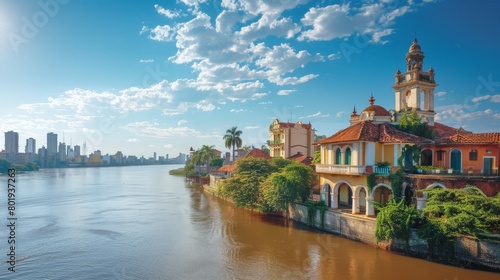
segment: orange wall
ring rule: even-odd
[[[499,160],[500,154],[499,145],[456,145],[436,146],[430,148],[433,152],[433,165],[437,166],[441,166],[445,168],[449,168],[450,164],[450,154],[453,149],[457,149],[461,151],[462,155],[462,168],[465,172],[468,170],[479,170],[483,168],[483,157],[486,156],[496,157],[493,161],[493,168],[499,168]],[[476,162],[469,160],[469,151],[472,149],[476,149],[478,153]],[[442,150],[446,151],[443,155],[442,161],[437,161],[437,150]],[[491,151],[491,153],[486,153],[487,149]]]

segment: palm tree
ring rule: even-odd
[[[195,167],[195,171],[196,171],[196,167],[199,165],[202,160],[201,159],[201,155],[200,150],[193,151],[190,159],[190,164],[191,164]]]
[[[226,133],[223,138],[225,141],[225,147],[228,148],[232,147],[232,151],[233,163],[235,159],[235,146],[239,148],[243,147],[242,146],[242,140],[239,136],[243,133],[239,129],[238,131],[237,126],[232,127],[232,128],[227,130]]]
[[[200,160],[206,162],[207,174],[209,174],[209,165],[210,159],[216,156],[214,150],[213,151],[214,146],[203,145],[201,149],[199,151],[200,155]]]

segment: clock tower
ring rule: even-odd
[[[395,75],[395,83],[393,87],[395,91],[395,110],[396,110],[398,120],[403,111],[412,110],[416,110],[421,119],[430,125],[434,125],[434,118],[435,114],[434,109],[434,90],[437,85],[435,82],[434,77],[435,73],[432,67],[427,71],[423,71],[423,65],[424,55],[416,38],[410,47],[408,53],[406,54],[407,68],[405,73],[401,73],[398,69]]]

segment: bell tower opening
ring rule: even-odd
[[[431,125],[434,125],[434,118],[435,114],[434,109],[434,89],[439,85],[435,83],[434,78],[435,74],[432,67],[427,71],[423,71],[424,54],[416,38],[415,38],[406,55],[407,68],[405,73],[401,73],[398,69],[395,75],[395,83],[393,87],[395,91],[395,108],[398,120],[403,111],[409,110],[416,110],[419,115],[423,120]]]

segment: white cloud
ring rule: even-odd
[[[131,138],[126,140],[128,141],[126,142],[139,142],[140,140],[136,138]]]
[[[447,92],[441,91],[439,91],[436,95],[439,97],[441,97],[447,94]]]
[[[265,102],[259,102],[259,104],[263,105],[272,104],[272,102],[271,101],[267,101]]]
[[[278,95],[282,96],[286,96],[294,92],[296,92],[296,90],[279,90],[277,94]]]
[[[174,147],[172,144],[166,144],[162,146],[165,148],[166,148],[170,149]]]
[[[249,130],[255,129],[259,129],[260,127],[260,125],[255,125],[257,126],[248,126],[244,127],[244,129]]]
[[[149,36],[150,39],[157,41],[161,41],[165,42],[172,41],[174,37],[175,33],[175,29],[168,25],[164,25],[162,26],[157,26],[153,29],[149,30],[151,34]]]
[[[141,63],[150,63],[155,61],[152,59],[142,59],[138,61]]]
[[[384,3],[364,4],[359,7],[355,7],[356,4],[349,3],[341,5],[337,4],[321,7],[311,7],[301,20],[306,29],[302,31],[298,38],[299,40],[318,41],[326,41],[341,38],[347,38],[354,34],[366,34],[370,36],[373,43],[387,43],[382,38],[392,34],[394,30],[390,26],[394,25],[396,19],[412,11],[410,2],[405,6],[396,6],[392,3]]]
[[[188,123],[188,121],[183,119],[184,120],[181,120],[177,122],[178,126],[182,126],[184,124]]]
[[[330,115],[328,114],[322,114],[319,110],[317,113],[303,117],[298,118],[300,119],[313,118],[323,118],[330,117]]]
[[[500,103],[500,94],[496,94],[496,95],[491,96],[491,102],[498,103]]]
[[[158,13],[159,14],[166,16],[168,18],[172,19],[176,17],[180,16],[180,11],[176,10],[173,10],[165,9],[162,7],[156,4],[154,6]]]
[[[246,109],[231,109],[230,112],[234,113],[238,113],[245,112],[248,110]]]
[[[472,99],[472,102],[479,102],[484,101],[490,99],[491,96],[489,95],[486,95],[482,96],[476,97]]]
[[[166,138],[180,136],[200,136],[201,133],[193,129],[186,127],[160,127],[160,123],[145,121],[140,122],[133,122],[126,125],[122,128],[139,136],[143,137]]]
[[[337,117],[335,118],[340,118],[344,116],[347,112],[345,111],[340,111],[338,112],[337,112],[335,116]]]

